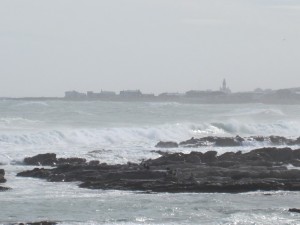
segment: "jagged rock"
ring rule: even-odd
[[[209,136],[207,137],[205,137],[197,139],[193,137],[190,139],[186,141],[181,142],[180,141],[179,146],[186,147],[197,147],[213,145],[216,141],[217,137]]]
[[[5,171],[2,169],[0,169],[0,183],[5,183],[6,181],[7,180],[3,177],[5,176]]]
[[[236,159],[237,159],[238,155],[241,155],[241,152],[233,153],[235,152],[227,152],[223,154],[219,156],[218,155],[218,159],[222,161],[232,161]]]
[[[45,154],[39,154],[33,157],[27,157],[24,159],[24,163],[28,165],[36,165],[51,166],[55,165],[57,162],[56,154],[52,153],[47,153]]]
[[[300,137],[298,137],[295,141],[294,140],[292,144],[296,145],[300,145]]]
[[[48,170],[43,168],[39,169],[41,168],[34,168],[33,170],[29,170],[18,173],[18,176],[27,177],[45,178],[48,178],[51,174],[52,173]]]
[[[215,145],[221,147],[228,147],[241,146],[242,144],[239,138],[238,139],[234,138],[229,138],[226,137],[222,138],[217,138],[215,142]]]
[[[186,155],[185,160],[188,163],[192,163],[196,164],[201,162],[203,160],[201,160],[203,156],[203,154],[202,153],[194,152],[189,153],[191,154]]]
[[[121,165],[108,165],[104,163],[91,163],[82,161],[72,160],[67,163],[61,164],[51,169],[37,168],[19,173],[18,176],[33,177],[45,179],[52,182],[70,182],[72,181],[81,182],[80,187],[95,189],[105,189],[128,190],[152,192],[221,192],[236,193],[240,192],[261,190],[265,191],[278,190],[300,191],[300,175],[299,170],[288,170],[286,165],[295,162],[300,159],[300,149],[294,150],[287,148],[259,148],[243,154],[240,152],[228,152],[218,156],[216,151],[209,151],[204,153],[198,152],[192,152],[188,154],[180,153],[167,153],[158,158],[154,159],[144,160],[141,164],[129,163]]]
[[[159,150],[153,150],[150,152],[156,153],[162,156],[170,154],[167,150],[167,152]]]
[[[99,165],[100,163],[100,161],[98,160],[91,160],[91,162],[90,160],[88,164],[92,166]]]
[[[56,225],[57,223],[58,222],[45,221],[41,221],[39,222],[28,222],[24,223],[26,222],[20,223],[20,222],[18,223],[14,223],[10,225]]]
[[[72,158],[57,158],[55,153],[47,153],[45,154],[39,154],[35,156],[31,157],[27,157],[24,159],[24,163],[27,165],[47,166],[51,166],[67,164],[82,164],[86,163],[86,159],[74,157]],[[96,163],[94,162],[93,162],[91,163]]]
[[[295,159],[293,152],[294,152],[292,149],[288,148],[274,148],[268,147],[270,148],[262,148],[254,150],[248,153],[244,154],[244,156],[249,157],[252,159],[261,159],[269,161],[280,162],[285,162]]]
[[[165,142],[161,141],[154,147],[163,148],[177,148],[178,146],[179,145],[175,142]]]
[[[294,208],[290,208],[289,211],[290,212],[300,213],[300,209]]]
[[[271,143],[275,145],[280,145],[289,144],[293,143],[293,140],[285,138],[286,137],[276,136],[270,136],[269,138]]]
[[[5,172],[4,169],[0,169],[0,183],[5,183],[6,181],[5,177],[3,176],[5,176]],[[11,189],[12,188],[0,186],[0,191],[6,191]]]
[[[2,191],[6,191],[11,189],[12,188],[4,187],[0,186],[0,193]]]
[[[252,137],[248,138],[248,140],[254,140],[258,142],[262,142],[266,140],[265,137],[261,136],[250,136]]]
[[[206,151],[208,152],[204,153],[201,159],[205,162],[212,162],[216,160],[217,152],[215,151]]]
[[[71,165],[78,164],[82,164],[86,163],[86,159],[74,157],[72,158],[60,158],[57,160],[57,164],[61,165],[62,164],[73,164]]]
[[[195,147],[208,146],[229,147],[241,146],[243,145],[245,141],[250,142],[265,142],[276,146],[285,145],[300,145],[300,137],[296,139],[291,139],[280,136],[271,136],[267,137],[259,136],[252,136],[244,138],[237,135],[236,137],[220,137],[210,136],[199,138],[194,138],[194,137],[188,140],[180,142],[178,146],[185,147]],[[161,147],[158,144],[157,147]]]

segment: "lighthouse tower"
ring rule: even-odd
[[[222,89],[225,90],[227,89],[226,83],[226,79],[223,79]]]
[[[221,88],[220,86],[220,91],[229,94],[227,93],[231,93],[231,90],[227,87],[226,80],[227,79],[223,79],[223,82]]]

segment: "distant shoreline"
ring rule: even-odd
[[[93,102],[97,101],[108,102],[175,102],[185,104],[259,104],[280,105],[278,104],[287,105],[296,105],[300,104],[300,96],[297,98],[275,98],[250,100],[234,98],[230,98],[230,95],[225,97],[213,98],[190,98],[186,97],[172,98],[161,98],[157,97],[151,98],[124,98],[120,97],[110,98],[81,98],[77,99],[75,98],[55,97],[29,97],[7,98],[0,98],[0,100],[25,101],[52,101],[85,102]]]
[[[273,104],[295,105],[300,104],[300,88],[291,88],[274,90],[268,89],[263,90],[259,88],[251,92],[233,92],[226,86],[226,82],[224,79],[223,85],[219,90],[215,91],[209,90],[205,91],[199,90],[191,90],[184,93],[171,93],[165,92],[157,95],[153,94],[147,94],[143,93],[139,90],[125,90],[118,93],[111,91],[103,91],[99,92],[87,91],[86,93],[75,91],[66,91],[64,97],[0,97],[0,100],[9,100],[32,101],[49,101],[53,100],[60,101],[94,101],[117,102],[174,102],[192,104],[258,104],[256,103],[267,104]]]

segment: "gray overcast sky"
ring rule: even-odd
[[[267,88],[296,87],[300,85],[300,0],[104,0],[0,0],[0,96],[63,96],[65,90],[93,91],[108,90],[141,89],[144,93],[177,92],[183,92],[189,90],[218,89],[223,78],[227,78],[227,82],[233,91],[252,90],[257,87]]]

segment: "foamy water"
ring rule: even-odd
[[[47,152],[56,152],[60,157],[75,156],[111,163],[139,162],[143,159],[160,156],[152,152],[157,141],[183,141],[193,137],[201,137],[210,135],[221,136],[280,135],[296,138],[300,136],[300,106],[273,106],[258,104],[232,105],[199,105],[172,103],[129,103],[107,102],[71,102],[53,101],[41,102],[19,101],[0,101],[0,162],[7,173],[6,177],[8,181],[5,185],[13,188],[11,191],[0,193],[0,222],[35,221],[46,219],[60,221],[64,224],[202,224],[297,224],[300,219],[298,215],[287,212],[288,207],[299,207],[300,195],[296,192],[271,192],[270,196],[260,192],[241,194],[150,194],[116,191],[107,191],[80,189],[73,183],[49,183],[42,180],[16,177],[17,172],[32,168],[20,165],[24,157]],[[246,143],[244,147],[230,148],[222,148],[204,147],[196,149],[167,149],[171,151],[183,151],[181,152],[216,150],[220,153],[228,151],[248,151],[256,147],[268,146],[268,143]]]

